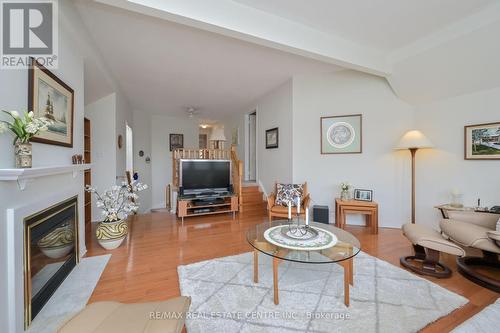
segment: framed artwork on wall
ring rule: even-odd
[[[184,148],[183,138],[183,134],[171,134],[169,135],[169,139],[170,151],[171,151]]]
[[[345,154],[362,153],[362,114],[354,114],[356,115],[335,116],[321,117],[320,122],[320,134],[321,154]]]
[[[490,123],[465,126],[464,134],[465,138],[465,146],[464,151],[466,160],[500,160],[500,122]]]
[[[233,128],[232,131],[232,145],[239,145],[239,127],[237,128]]]
[[[265,139],[266,145],[266,149],[271,149],[278,148],[279,146],[279,130],[277,127],[272,129],[266,130],[266,135]]]
[[[63,146],[68,147],[73,147],[74,109],[74,91],[53,73],[32,59],[33,64],[28,71],[28,110],[34,112],[35,117],[44,117],[51,121],[47,131],[41,132],[32,138],[33,142],[43,143]]]

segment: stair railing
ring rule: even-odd
[[[231,154],[232,165],[233,165],[232,171],[233,175],[232,174],[233,180],[233,188],[234,192],[238,195],[238,199],[239,211],[242,212],[243,208],[242,184],[243,176],[243,162],[240,160],[238,158],[235,145],[232,145],[230,150]]]
[[[242,208],[242,190],[243,168],[243,162],[238,159],[236,150],[236,146],[232,145],[230,150],[216,149],[177,149],[172,152],[172,183],[175,188],[179,188],[179,168],[181,159],[195,159],[218,160],[232,160],[232,174],[233,190],[238,196],[240,212]]]

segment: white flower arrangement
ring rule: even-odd
[[[341,190],[345,192],[350,190],[350,189],[352,185],[350,183],[346,182],[342,182],[340,185]]]
[[[131,214],[137,211],[139,207],[138,200],[139,196],[135,193],[145,190],[148,186],[139,182],[135,182],[129,185],[124,181],[121,186],[115,185],[101,194],[97,192],[96,188],[87,185],[84,190],[90,193],[94,193],[97,199],[96,203],[97,207],[102,209],[102,213],[105,217],[104,222],[113,222],[125,219]]]
[[[40,132],[48,130],[48,126],[52,123],[48,119],[41,117],[35,119],[33,111],[27,112],[22,116],[16,111],[2,111],[13,119],[11,122],[0,120],[0,134],[8,130],[11,130],[15,136],[13,144],[20,143],[29,143],[33,136],[37,135]]]

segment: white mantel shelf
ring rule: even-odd
[[[76,164],[74,165],[54,166],[50,166],[36,167],[24,169],[0,169],[0,181],[13,181],[17,182],[20,190],[24,190],[28,182],[33,179],[42,177],[55,175],[60,174],[72,173],[74,178],[82,171],[91,168],[92,164]]]

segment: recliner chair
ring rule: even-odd
[[[453,242],[467,248],[479,249],[482,253],[482,257],[474,256],[466,256],[457,258],[458,271],[467,278],[478,284],[500,293],[500,280],[492,275],[487,275],[472,268],[479,266],[496,269],[498,274],[500,274],[500,263],[499,259],[500,251],[500,232],[495,230],[496,224],[500,217],[500,215],[490,213],[449,211],[449,218],[441,220],[440,227],[443,235]]]
[[[448,218],[443,219],[440,223],[441,232],[425,226],[414,224],[406,224],[402,226],[403,234],[414,244],[415,255],[400,258],[401,265],[417,273],[442,278],[451,276],[451,270],[438,261],[441,252],[457,256],[458,271],[468,279],[489,289],[500,292],[500,263],[499,259],[500,251],[500,232],[496,231],[496,224],[500,216],[496,214],[470,211],[448,211]],[[479,266],[496,270],[489,274],[485,274],[473,268]],[[470,256],[473,249],[482,251],[483,256]]]

